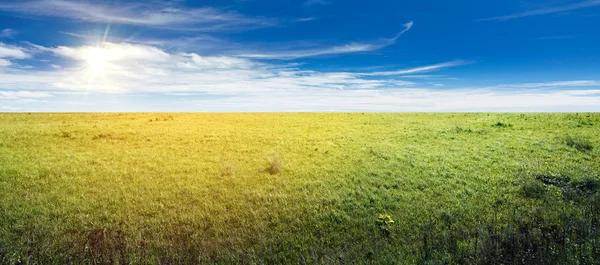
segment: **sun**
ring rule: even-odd
[[[88,50],[83,58],[85,62],[87,69],[91,72],[95,74],[100,74],[104,73],[107,66],[112,57],[113,57],[110,52],[103,48],[94,47]]]

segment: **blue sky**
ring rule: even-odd
[[[0,111],[600,111],[600,0],[410,1],[296,0],[127,1],[61,0],[0,0]]]

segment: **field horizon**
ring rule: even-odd
[[[600,113],[448,113],[338,112],[306,113],[298,112],[112,113],[0,113],[0,264],[162,264],[166,263],[253,264],[589,264],[600,262]]]

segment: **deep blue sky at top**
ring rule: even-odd
[[[515,79],[509,82],[536,81],[547,81],[548,75],[557,80],[595,78],[600,68],[600,6],[542,15],[511,19],[506,21],[478,21],[481,19],[548,7],[564,5],[578,1],[505,0],[501,1],[401,1],[379,0],[364,1],[350,0],[339,1],[331,0],[306,5],[304,1],[284,0],[206,0],[202,1],[180,1],[184,7],[210,7],[235,11],[248,16],[258,16],[277,20],[280,25],[238,32],[210,33],[241,44],[252,42],[265,47],[305,42],[334,45],[347,42],[359,42],[392,37],[402,29],[402,24],[412,20],[415,24],[414,28],[400,39],[398,43],[376,51],[340,56],[322,56],[318,58],[305,58],[301,61],[323,69],[332,69],[389,65],[408,66],[416,63],[427,64],[458,59],[478,61],[475,66],[464,67],[455,71],[468,71],[471,78],[496,79]],[[51,46],[77,44],[82,40],[63,35],[59,32],[102,32],[107,24],[81,22],[51,17],[35,17],[3,11],[0,16],[0,28],[10,28],[19,32],[19,38],[40,45]],[[195,36],[200,33],[193,31],[175,31],[147,28],[128,25],[112,25],[112,33],[126,37],[133,36],[140,38]],[[302,18],[315,18],[306,22],[293,22]],[[125,3],[127,0],[109,1],[102,2]]]

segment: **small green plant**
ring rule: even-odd
[[[461,127],[457,126],[456,127],[455,129],[454,129],[456,133],[463,133],[461,132],[472,133],[473,131],[473,130],[469,128],[465,129]]]
[[[568,135],[567,135],[565,139],[566,144],[571,147],[575,148],[580,151],[590,151],[594,148],[593,147],[591,143],[588,139],[580,137],[576,137],[574,138]]]
[[[382,232],[385,236],[389,236],[391,234],[390,227],[394,224],[394,220],[392,218],[389,214],[379,214],[376,222],[378,227]]]
[[[493,127],[502,128],[510,128],[514,125],[508,123],[498,122],[496,124],[492,125]]]

